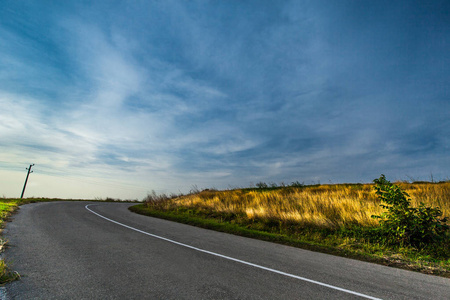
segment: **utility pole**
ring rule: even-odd
[[[30,164],[29,168],[26,168],[28,171],[24,185],[21,196],[20,198],[22,199],[24,194],[28,179],[30,173],[33,173],[33,171],[31,171],[31,169],[34,165],[35,164]]]

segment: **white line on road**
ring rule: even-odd
[[[89,204],[84,207],[92,213],[102,218],[111,222],[127,228],[141,233],[162,240],[181,246],[212,255],[243,264],[275,273],[308,282],[340,291],[362,297],[367,299],[380,300],[381,299],[346,289],[338,287],[310,279],[281,271],[252,263],[231,257],[220,254],[199,248],[182,243],[166,238],[146,232],[130,226],[121,223],[108,218],[94,211],[89,208],[90,205],[99,205],[97,204]]]

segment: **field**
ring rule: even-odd
[[[299,226],[313,226],[323,228],[335,228],[348,225],[375,226],[379,220],[370,217],[374,215],[379,215],[383,211],[373,189],[373,185],[322,185],[300,188],[250,189],[244,189],[229,191],[216,191],[206,190],[197,194],[189,195],[161,203],[161,208],[167,209],[174,208],[191,208],[203,213],[217,213],[225,215],[230,214],[240,217],[249,221],[255,220],[269,222],[294,223]],[[418,206],[420,201],[434,207],[439,206],[445,215],[450,217],[450,183],[441,184],[399,184],[411,197],[413,206]]]
[[[198,193],[172,198],[161,196],[149,195],[146,204],[133,208],[134,211],[188,223],[209,228],[260,238],[291,245],[335,254],[353,257],[428,273],[450,276],[450,240],[449,236],[438,245],[431,245],[420,250],[410,247],[387,245],[376,234],[379,220],[370,216],[379,215],[384,211],[376,195],[372,184],[341,184],[339,185],[323,185],[292,187],[260,188],[229,190],[225,191],[205,190]],[[412,206],[417,206],[423,201],[427,206],[438,207],[442,210],[443,216],[450,217],[450,182],[434,183],[395,183],[410,195]]]

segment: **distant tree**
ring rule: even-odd
[[[300,183],[299,181],[294,181],[296,182],[293,182],[289,185],[292,187],[300,187],[304,186],[304,183]]]
[[[268,188],[268,185],[264,182],[258,182],[257,184],[256,182],[256,187],[261,189]]]

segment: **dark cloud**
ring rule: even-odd
[[[35,159],[47,160],[49,153],[55,154],[54,163],[45,162],[53,170],[69,165],[102,176],[98,169],[117,170],[116,178],[125,178],[134,172],[144,179],[142,185],[151,180],[165,189],[177,189],[196,184],[215,187],[240,186],[259,181],[352,182],[368,182],[383,172],[394,179],[427,176],[430,172],[445,179],[449,168],[450,122],[449,82],[450,6],[447,1],[276,1],[228,1],[220,2],[188,1],[158,1],[135,3],[124,1],[108,1],[34,4],[22,1],[9,1],[0,13],[0,32],[5,42],[0,47],[0,101],[5,108],[0,123],[0,132],[13,160],[31,147],[36,149]],[[20,124],[8,120],[34,116],[25,123],[31,129],[28,137]]]

